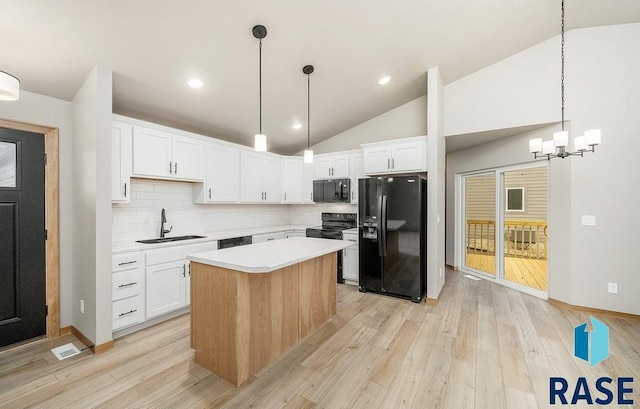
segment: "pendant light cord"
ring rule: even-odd
[[[262,39],[260,39],[259,42],[259,133],[262,134],[262,68],[261,70],[262,62],[261,54],[262,52]]]
[[[565,117],[564,118],[565,102],[564,82],[565,74],[565,57],[564,53],[565,37],[565,9],[564,0],[562,0],[561,23],[561,121],[562,131],[564,131],[564,127]]]
[[[308,78],[308,116],[307,114],[308,122],[307,130],[308,138],[308,146],[307,148],[309,151],[310,147],[310,74],[307,74]]]

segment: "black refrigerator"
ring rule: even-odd
[[[426,215],[427,181],[422,176],[376,177],[359,180],[359,206],[358,225],[360,238],[359,243],[359,279],[360,291],[366,292],[370,291],[409,299],[417,303],[421,302],[426,294],[426,232],[427,220]]]

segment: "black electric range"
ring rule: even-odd
[[[342,240],[342,231],[345,230],[357,227],[357,213],[322,213],[322,226],[306,228],[306,236],[309,237],[331,239]],[[343,264],[342,251],[339,251],[337,257],[337,283],[344,283],[345,281],[343,277]]]

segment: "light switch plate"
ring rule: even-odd
[[[619,293],[618,292],[618,287],[617,283],[608,283],[608,293],[615,294]]]
[[[595,226],[596,224],[595,216],[593,215],[583,215],[582,218],[582,225],[587,226]]]

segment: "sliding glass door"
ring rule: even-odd
[[[494,276],[496,271],[496,255],[495,251],[496,233],[496,178],[495,171],[464,176],[464,220],[465,224],[464,243],[464,266],[469,269],[484,274]]]
[[[548,287],[548,166],[540,166],[501,171],[502,190],[501,217],[502,221],[504,242],[502,258],[502,277],[509,282],[547,293]]]
[[[492,279],[502,284],[546,299],[548,288],[548,209],[549,205],[548,188],[548,168],[546,162],[538,162],[533,164],[499,168],[480,172],[461,175],[461,244],[462,270]]]

